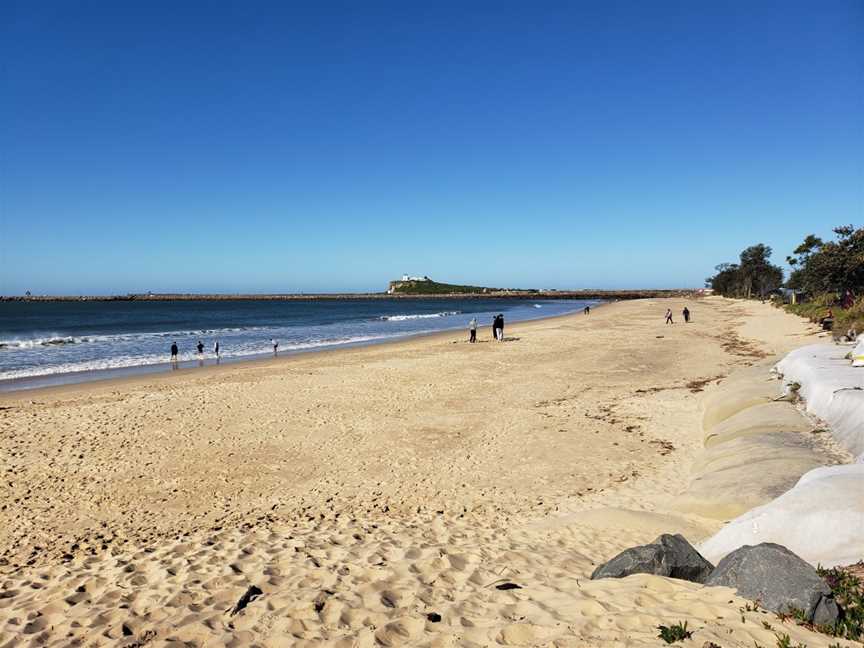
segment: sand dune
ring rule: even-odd
[[[0,645],[305,646],[489,646],[658,646],[656,625],[688,620],[696,644],[711,640],[722,646],[774,645],[776,631],[813,646],[828,646],[830,639],[745,607],[731,591],[649,576],[590,582],[593,567],[629,545],[651,541],[660,531],[682,532],[695,543],[721,528],[722,518],[675,511],[672,503],[691,483],[690,467],[703,447],[701,391],[734,370],[805,342],[809,335],[803,322],[765,306],[711,299],[689,302],[694,324],[662,325],[667,304],[679,311],[685,303],[650,300],[614,304],[580,315],[508,327],[508,342],[468,345],[460,336],[449,334],[384,346],[3,397],[0,403],[3,508],[0,512]]]

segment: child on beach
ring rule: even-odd
[[[175,341],[171,346],[170,350],[171,356],[171,363],[176,366],[178,358],[178,347]]]
[[[274,339],[271,339],[271,343],[273,347],[274,356],[278,355],[278,341]]]
[[[666,315],[666,324],[674,324],[673,317],[671,309],[667,308]]]
[[[204,346],[201,340],[198,340],[197,347],[198,356],[203,355],[204,347]]]

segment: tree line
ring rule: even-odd
[[[792,270],[785,287],[813,295],[834,293],[839,297],[859,295],[864,293],[864,229],[847,225],[834,228],[835,239],[826,242],[811,233],[786,259]],[[706,286],[712,288],[715,293],[728,297],[747,298],[755,297],[764,298],[784,285],[784,273],[782,268],[770,262],[772,248],[762,243],[748,247],[741,252],[738,263],[723,263],[715,267],[716,274],[706,279]]]

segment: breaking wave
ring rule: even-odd
[[[158,354],[122,355],[62,363],[51,365],[32,366],[0,372],[3,379],[17,379],[58,374],[130,368],[139,366],[168,365],[169,360],[164,352]],[[395,338],[404,337],[404,333],[364,335],[330,339],[318,339],[301,342],[279,344],[279,353],[292,352],[299,352],[321,348],[345,346],[382,341]],[[229,350],[223,350],[219,357],[226,359],[238,359],[272,355],[270,344],[268,340],[255,343],[249,343],[235,347]],[[194,352],[179,353],[179,362],[196,362],[201,358]],[[208,350],[205,356],[208,360],[212,360],[213,356]]]
[[[0,340],[0,349],[31,349],[43,346],[58,346],[72,344],[76,344],[87,341],[88,337],[44,337],[29,339],[14,339]]]
[[[429,314],[405,314],[382,316],[379,319],[383,321],[405,321],[419,319],[428,319],[452,316],[462,314],[462,311],[448,311]]]
[[[262,331],[274,329],[272,327],[234,327],[230,328],[190,330],[182,330],[101,335],[74,336],[48,335],[31,338],[23,338],[0,339],[0,350],[27,349],[36,349],[40,347],[47,347],[71,345],[86,343],[116,343],[161,338],[171,338],[217,336],[246,331]]]
[[[190,367],[216,362],[214,347],[219,342],[220,358],[237,360],[273,355],[272,340],[279,341],[279,352],[295,353],[323,348],[367,344],[419,334],[464,328],[471,317],[484,321],[505,309],[509,322],[532,319],[582,309],[586,302],[471,302],[470,308],[453,302],[433,303],[425,300],[417,303],[402,303],[385,306],[358,301],[316,303],[293,307],[277,304],[212,306],[201,311],[171,304],[147,306],[147,313],[125,305],[109,304],[94,306],[97,317],[79,313],[73,307],[56,306],[46,313],[28,314],[33,327],[22,328],[23,320],[15,316],[17,305],[0,312],[0,391],[17,388],[11,381],[52,375],[97,373],[106,370],[121,372],[137,366],[155,371],[170,367],[171,343],[177,343],[179,361]],[[198,339],[204,344],[203,354],[196,353]]]

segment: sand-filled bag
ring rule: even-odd
[[[722,443],[743,436],[750,436],[776,432],[799,433],[809,433],[813,428],[812,424],[787,402],[767,402],[751,406],[735,414],[714,426],[706,433],[705,442],[706,447]]]
[[[851,355],[852,357],[852,363],[853,367],[864,367],[864,337],[861,339],[853,350]]]
[[[863,546],[864,528],[864,464],[820,467],[805,474],[794,487],[773,501],[750,511],[735,519],[699,547],[700,552],[709,560],[715,563],[734,550],[744,545],[754,545],[764,542],[773,542],[784,546],[812,564],[828,567],[854,563],[861,559]]]
[[[815,448],[812,440],[800,433],[772,432],[764,434],[741,436],[708,447],[695,458],[692,468],[692,477],[688,489],[673,500],[673,509],[717,520],[729,520],[757,506],[764,505],[794,486],[801,475],[823,464],[824,456]]]
[[[852,366],[847,359],[848,347],[831,344],[818,344],[800,348],[792,352],[776,365],[776,370],[782,377],[787,389],[795,389],[806,403],[807,411],[827,423],[832,434],[842,445],[858,457],[864,455],[864,369]]]

